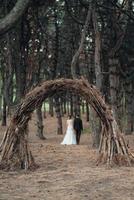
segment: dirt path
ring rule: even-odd
[[[58,136],[55,134],[56,120],[48,118],[45,123],[45,127],[47,140],[41,142],[35,135],[36,128],[35,130],[34,119],[30,124],[30,143],[31,149],[36,161],[40,167],[36,171],[32,172],[19,171],[15,172],[6,172],[0,171],[0,200],[95,200],[134,200],[134,168],[124,167],[110,169],[106,169],[104,166],[98,167],[95,166],[95,162],[97,153],[91,149],[91,139],[89,134],[83,134],[81,140],[81,145],[77,146],[75,145],[67,146],[59,145],[62,140],[63,136]],[[134,143],[134,136],[130,136],[130,145],[132,146]],[[84,127],[88,129],[88,125],[85,122]],[[5,128],[1,128],[1,132],[2,134]],[[65,119],[64,121],[64,128],[65,126]]]

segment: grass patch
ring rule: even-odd
[[[91,128],[90,127],[88,128],[84,128],[82,133],[85,134],[91,134]]]

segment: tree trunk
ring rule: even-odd
[[[69,103],[70,103],[68,99],[67,101],[67,115],[71,114],[70,113],[70,107]]]
[[[73,100],[73,96],[71,94],[70,101],[70,112],[69,113],[72,117],[74,113],[74,111],[73,113],[74,109],[73,106],[74,108]]]
[[[14,64],[16,65],[15,68],[16,84],[16,102],[19,103],[21,99],[22,98],[24,97],[26,88],[26,69],[27,65],[26,62],[27,58],[27,54],[25,47],[26,43],[25,45],[24,34],[25,34],[24,29],[24,23],[22,23],[21,26],[21,37],[22,43],[20,49],[21,47],[20,52],[20,56],[17,61],[19,62]]]
[[[63,134],[62,124],[62,120],[60,106],[59,98],[57,97],[55,97],[55,109],[57,120],[57,134],[61,135],[62,134]]]
[[[75,116],[78,114],[80,115],[80,110],[79,101],[79,97],[75,95],[73,97],[73,112]]]
[[[110,58],[109,61],[109,70],[110,74],[109,75],[110,91],[110,101],[112,108],[113,111],[117,121],[118,118],[117,111],[117,93],[119,85],[117,70],[118,68],[118,59],[116,58]]]
[[[2,118],[2,80],[0,78],[0,121]]]
[[[77,76],[77,72],[76,65],[78,61],[80,55],[83,51],[84,41],[85,43],[86,33],[90,22],[91,16],[91,9],[92,7],[90,3],[89,2],[89,6],[87,16],[85,22],[84,28],[81,35],[81,39],[80,44],[78,49],[74,55],[72,59],[71,66],[71,73],[73,78],[76,78]]]
[[[52,118],[54,116],[53,105],[53,98],[51,98],[53,97],[49,98],[49,113]]]
[[[18,0],[16,4],[12,10],[11,10],[9,14],[7,14],[4,18],[0,20],[0,35],[4,34],[13,27],[13,26],[22,16],[28,6],[30,2],[30,0]]]
[[[3,96],[3,104],[2,117],[2,124],[0,125],[5,126],[7,125],[7,112],[6,107],[7,109],[5,98]]]
[[[127,82],[126,85],[126,89],[125,87],[126,91],[126,128],[125,133],[128,134],[132,134],[133,130],[133,92],[132,83],[129,81],[125,81]]]
[[[97,87],[101,92],[102,88],[102,77],[101,62],[101,37],[98,26],[97,15],[96,11],[93,8],[93,16],[92,14],[94,28],[95,36],[95,53],[94,57],[95,63],[95,69],[96,81],[96,85]]]
[[[83,99],[81,99],[82,109],[82,114],[85,114],[85,103]]]
[[[99,121],[98,117],[92,108],[90,110],[90,123],[92,131],[92,142],[93,140],[92,145],[93,148],[98,148],[100,143],[100,131],[101,133],[100,126],[100,119]]]
[[[45,120],[46,116],[46,106],[44,101],[43,106],[43,117]]]
[[[66,114],[67,112],[66,106],[67,102],[64,98],[63,105],[63,113]]]
[[[96,82],[96,86],[101,92],[102,88],[102,79],[101,62],[101,37],[98,25],[98,18],[97,13],[94,8],[92,14],[92,16],[94,29],[95,35],[95,52],[94,56],[95,64],[94,62],[95,66],[95,70]],[[93,134],[92,132],[93,136],[93,147],[99,148],[97,147],[99,147],[100,139],[100,135],[101,127],[100,120],[97,118],[96,113],[92,112],[91,113],[93,121],[92,119]]]
[[[89,106],[87,102],[86,103],[86,121],[89,122],[89,113],[90,115],[89,110]]]
[[[60,98],[60,105],[61,115],[63,118],[64,114],[64,103],[63,98]]]
[[[6,80],[4,82],[4,96],[6,103],[8,107],[8,113],[10,113],[10,106],[12,105],[13,101],[13,79],[14,71],[12,61],[12,45],[11,41],[12,37],[11,39],[8,33],[6,35],[7,47],[6,62],[5,77]]]
[[[37,119],[37,134],[36,135],[41,139],[46,139],[43,134],[43,127],[44,129],[43,123],[42,110],[42,105],[40,106],[36,109]]]

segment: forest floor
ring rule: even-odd
[[[92,139],[90,134],[88,134],[89,129],[88,128],[89,124],[86,122],[84,122],[84,126],[85,130],[81,137],[81,141],[80,145],[72,145],[68,146],[60,145],[64,135],[56,135],[56,119],[49,117],[45,121],[45,135],[47,139],[43,141],[37,138],[36,133],[35,117],[30,122],[30,136],[29,138],[30,146],[36,162],[39,164],[38,170],[25,172],[26,171],[12,171],[8,172],[0,171],[0,200],[118,200],[134,200],[134,167],[116,167],[108,169],[104,166],[96,166],[97,153],[96,150],[92,149]],[[129,140],[131,149],[134,145],[134,135],[125,137]],[[0,141],[1,141],[5,128],[0,126]],[[63,119],[64,129],[64,133],[66,125],[66,119]]]

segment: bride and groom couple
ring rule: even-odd
[[[61,144],[66,145],[76,144],[78,145],[80,141],[81,131],[83,130],[83,126],[82,121],[79,116],[80,115],[76,115],[76,116],[73,120],[70,114],[67,121],[67,128],[65,136]]]

